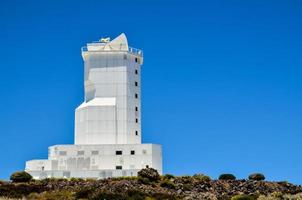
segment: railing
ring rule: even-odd
[[[87,46],[83,46],[81,49],[82,52],[89,52],[87,51],[96,52],[119,52],[124,50],[88,50]],[[143,52],[142,50],[131,47],[128,47],[128,51],[126,51],[132,54],[137,55],[138,55],[142,57],[143,57]]]
[[[140,55],[138,56],[143,56],[143,51],[142,50],[131,47],[129,47],[129,52],[133,54]]]
[[[83,46],[81,49],[82,53],[83,52],[89,51],[88,50],[87,46]]]

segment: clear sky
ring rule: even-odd
[[[268,0],[192,1],[165,1],[161,0],[139,1],[90,1],[68,1],[60,0],[42,1],[0,0],[0,100],[1,104],[0,117],[0,178],[7,179],[12,172],[24,169],[25,161],[38,158],[47,158],[47,147],[56,144],[73,144],[74,109],[83,101],[83,63],[79,49],[88,42],[109,36],[113,38],[123,32],[127,35],[130,46],[143,49],[145,58],[143,67],[142,78],[143,141],[163,144],[164,172],[180,175],[199,173],[205,173],[216,179],[221,173],[233,173],[239,178],[244,178],[254,172],[263,172],[269,180],[285,180],[296,183],[302,184],[302,36],[302,3],[298,0]]]

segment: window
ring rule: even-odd
[[[122,155],[122,151],[118,150],[120,151],[116,151],[116,155]]]
[[[122,166],[116,166],[117,171],[118,170],[122,170]]]
[[[136,74],[138,74],[138,70],[136,68],[135,73]]]
[[[146,168],[149,168],[149,165],[146,165]]]
[[[108,177],[112,177],[112,173],[113,175],[112,171],[108,171],[107,173],[106,171],[106,176]]]
[[[138,131],[135,131],[135,135],[138,136]]]
[[[135,62],[137,63],[138,62],[138,58],[135,58]]]
[[[65,151],[59,151],[59,155],[63,156],[67,155],[67,152]]]
[[[44,171],[44,166],[42,166],[42,171]]]
[[[79,151],[78,150],[77,155],[84,155],[84,151]]]
[[[135,151],[133,150],[131,150],[131,155],[135,155]]]
[[[125,53],[123,57],[126,61],[127,58],[127,55]]]
[[[136,118],[135,122],[136,120],[136,123],[138,123],[138,119]]]
[[[135,111],[138,111],[138,107],[135,107]]]
[[[136,100],[138,98],[138,94],[136,92],[135,96]]]
[[[143,151],[142,149],[142,153],[145,154],[148,152],[144,149]]]
[[[91,154],[94,155],[98,155],[99,153],[99,151],[92,151]]]
[[[99,173],[99,177],[104,178],[106,177],[106,173],[107,172],[103,171]]]
[[[138,86],[138,82],[136,80],[135,85],[136,86]]]
[[[63,173],[63,177],[66,178],[70,178],[70,171],[64,171]]]

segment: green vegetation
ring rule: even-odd
[[[139,183],[148,185],[152,182],[147,178],[139,176],[138,179],[138,181]]]
[[[194,178],[191,176],[189,176],[185,175],[187,176],[182,176],[178,177],[178,181],[180,181],[185,184],[192,184],[194,182]]]
[[[248,176],[249,180],[251,180],[260,181],[265,180],[265,176],[263,174],[259,173],[255,173],[250,175],[249,174],[249,178]]]
[[[160,178],[160,176],[158,172],[156,172],[158,171],[152,168],[145,168],[143,169],[138,172],[138,177],[141,178],[145,178],[152,182],[154,181],[158,181]]]
[[[28,181],[32,180],[32,176],[26,172],[24,171],[19,171],[14,173],[10,176],[10,180],[12,180],[14,182],[30,182]]]
[[[257,200],[257,198],[253,196],[247,195],[238,195],[234,196],[230,199],[233,200]]]
[[[207,182],[211,181],[211,178],[209,176],[202,174],[196,174],[192,176],[195,177],[193,178],[200,180],[198,181],[203,181]]]
[[[69,191],[65,190],[56,190],[54,191],[50,191],[39,193],[41,194],[36,193],[32,193],[27,196],[27,200],[73,200],[75,199],[73,193]]]
[[[260,195],[257,200],[302,200],[302,193],[294,194],[283,194],[279,192],[275,192],[266,196],[264,195]]]
[[[176,185],[174,184],[175,183],[169,180],[163,180],[160,184],[160,186],[165,188],[172,189],[176,189]]]
[[[212,180],[209,176],[202,174],[196,174],[192,176],[175,176],[168,174],[160,176],[155,169],[148,168],[140,170],[137,177],[124,177],[101,179],[91,179],[71,178],[67,179],[61,178],[49,178],[41,180],[34,180],[25,172],[17,172],[12,175],[12,182],[0,181],[0,198],[14,200],[18,199],[35,200],[103,200],[177,200],[185,199],[226,200],[302,200],[302,186],[294,185],[287,182],[279,182],[259,181],[264,179],[262,174],[256,174],[250,175],[250,180],[236,180],[235,176],[231,174],[222,174],[219,178],[220,180]],[[221,180],[231,180],[233,181],[219,181]]]
[[[75,199],[84,199],[92,195],[94,190],[93,189],[93,188],[85,186],[86,187],[83,187],[77,190],[74,196],[75,196]]]
[[[166,174],[162,176],[163,179],[167,179],[168,180],[173,179],[176,177],[174,175],[170,174]]]
[[[219,176],[219,180],[236,180],[236,177],[232,174],[222,174]]]

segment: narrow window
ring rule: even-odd
[[[127,55],[125,53],[123,58],[126,60],[127,59]]]
[[[136,123],[138,123],[138,119],[136,118],[135,122],[136,120]]]
[[[44,166],[42,166],[42,171],[44,171]]]
[[[137,100],[138,98],[138,94],[136,92],[135,97]]]
[[[135,73],[136,74],[138,74],[138,70],[136,68]]]
[[[138,131],[135,131],[135,135],[138,136]]]
[[[138,58],[135,58],[135,62],[137,63],[138,62]]]
[[[84,151],[79,151],[78,150],[77,155],[84,155]]]
[[[135,111],[138,111],[138,107],[135,107]]]
[[[135,86],[138,86],[138,82],[135,82]]]
[[[133,150],[131,150],[131,155],[135,155],[135,151]]]
[[[122,151],[116,151],[116,155],[122,155]]]
[[[122,166],[116,166],[117,171],[118,170],[122,170]]]

